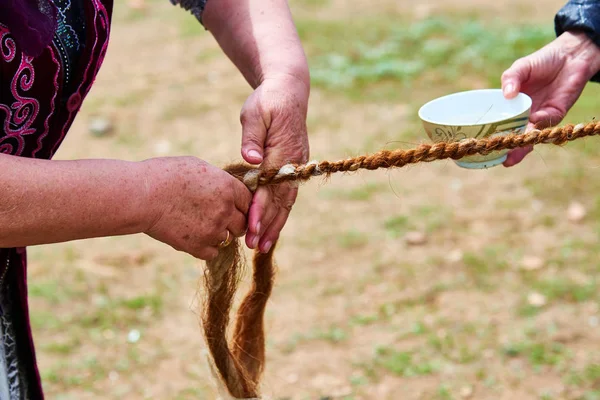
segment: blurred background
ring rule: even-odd
[[[267,363],[263,392],[278,400],[439,399],[600,399],[600,331],[598,282],[600,235],[600,139],[589,137],[563,147],[539,146],[520,166],[469,172],[446,160],[387,171],[363,172],[304,183],[276,253],[279,267],[275,290],[267,309]],[[501,73],[515,61],[554,39],[553,17],[563,0],[522,1],[289,0],[311,67],[313,87],[308,120],[312,159],[335,160],[383,149],[410,148],[427,140],[417,116],[418,107],[433,98],[456,91],[499,86]],[[49,399],[215,399],[197,316],[197,288],[204,264],[142,235],[30,247],[30,300],[34,332],[45,389]],[[239,112],[251,89],[194,17],[164,0],[116,0],[111,42],[103,68],[57,159],[109,157],[136,160],[165,155],[194,155],[219,166],[241,160]],[[591,83],[564,122],[588,122],[600,112],[600,86]]]

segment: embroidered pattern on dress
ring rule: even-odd
[[[19,156],[22,155],[25,142],[24,136],[36,133],[36,128],[33,126],[40,109],[40,104],[38,100],[27,96],[27,92],[32,88],[35,82],[35,69],[32,64],[33,58],[20,53],[20,60],[17,56],[15,41],[6,27],[0,23],[0,50],[2,61],[7,63],[18,62],[19,65],[10,85],[13,102],[0,103],[0,114],[5,114],[2,136],[0,136],[0,152]],[[54,115],[55,102],[53,97],[48,115],[45,121],[44,130],[38,137],[38,147],[32,156],[41,148],[41,142],[47,135],[49,131],[49,118]],[[57,69],[54,79],[54,88],[58,88],[58,79],[60,72],[60,63],[57,62]],[[54,52],[52,58],[55,59]]]
[[[103,62],[106,52],[109,40],[110,32],[110,22],[108,13],[103,3],[99,0],[92,0],[95,10],[94,22],[93,26],[94,32],[94,41],[91,51],[92,55],[91,60],[87,65],[84,72],[82,81],[77,89],[70,97],[67,102],[67,109],[69,112],[69,116],[66,122],[63,126],[60,137],[52,149],[51,155],[53,155],[64,138],[71,123],[79,109],[84,98],[91,88],[93,82]],[[99,28],[104,28],[105,39],[99,52],[97,58],[93,56],[97,51],[100,35]],[[94,63],[95,59],[95,64],[91,79],[89,82],[90,76],[90,68]]]
[[[57,8],[57,17],[58,21],[56,33],[54,37],[53,42],[60,55],[64,73],[64,86],[67,87],[70,85],[73,73],[79,59],[80,52],[83,48],[85,37],[85,24],[84,19],[85,17],[81,8],[81,0],[52,0]]]
[[[0,112],[4,112],[6,116],[3,127],[4,139],[9,138],[16,139],[6,144],[4,140],[0,141],[0,151],[15,154],[21,154],[24,143],[23,136],[35,133],[36,129],[32,126],[39,111],[40,105],[38,100],[27,96],[27,92],[32,88],[35,78],[35,72],[32,63],[32,58],[28,56],[23,56],[20,61],[16,72],[10,84],[11,91],[14,101],[10,104],[0,104]],[[15,43],[8,31],[4,26],[0,25],[0,47],[2,50],[2,58],[4,62],[14,62],[16,57],[15,50]],[[14,148],[15,144],[17,147],[16,152]]]

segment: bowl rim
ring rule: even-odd
[[[478,89],[456,92],[441,96],[431,100],[421,106],[418,111],[418,115],[421,120],[425,122],[437,125],[450,126],[458,126],[464,127],[473,126],[478,126],[497,123],[511,119],[531,110],[532,102],[531,97],[526,94],[521,92],[511,100],[514,100],[520,97],[526,99],[526,107],[517,113],[510,114],[512,116],[489,120],[483,120],[486,122],[481,122],[466,124],[446,123],[439,120],[434,120],[423,117],[422,113],[425,108],[433,104],[447,99],[451,97],[460,96],[484,92],[502,92],[502,89],[495,89],[492,88],[488,89]]]

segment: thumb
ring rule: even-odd
[[[531,65],[527,59],[519,59],[512,64],[512,66],[503,73],[501,78],[503,95],[508,99],[511,99],[517,96],[521,89],[522,83],[528,80],[531,72]]]
[[[262,163],[264,155],[264,146],[267,133],[268,121],[264,119],[259,106],[253,93],[249,98],[242,109],[240,116],[240,120],[242,125],[242,144],[241,153],[244,160],[251,164],[258,164]]]

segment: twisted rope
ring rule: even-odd
[[[600,135],[600,121],[586,124],[572,124],[540,130],[535,129],[523,134],[513,133],[507,135],[481,139],[470,138],[455,142],[443,142],[431,144],[422,144],[413,149],[405,150],[383,150],[371,155],[364,155],[334,162],[324,161],[319,162],[313,161],[303,165],[289,164],[285,165],[279,169],[250,169],[242,175],[233,174],[243,182],[252,191],[256,190],[258,186],[273,185],[288,181],[306,181],[313,177],[340,172],[352,172],[360,169],[375,170],[381,168],[398,168],[406,165],[445,159],[457,160],[467,156],[478,155],[487,155],[494,151],[515,149],[532,145],[547,144],[562,145],[566,143],[583,137]]]

